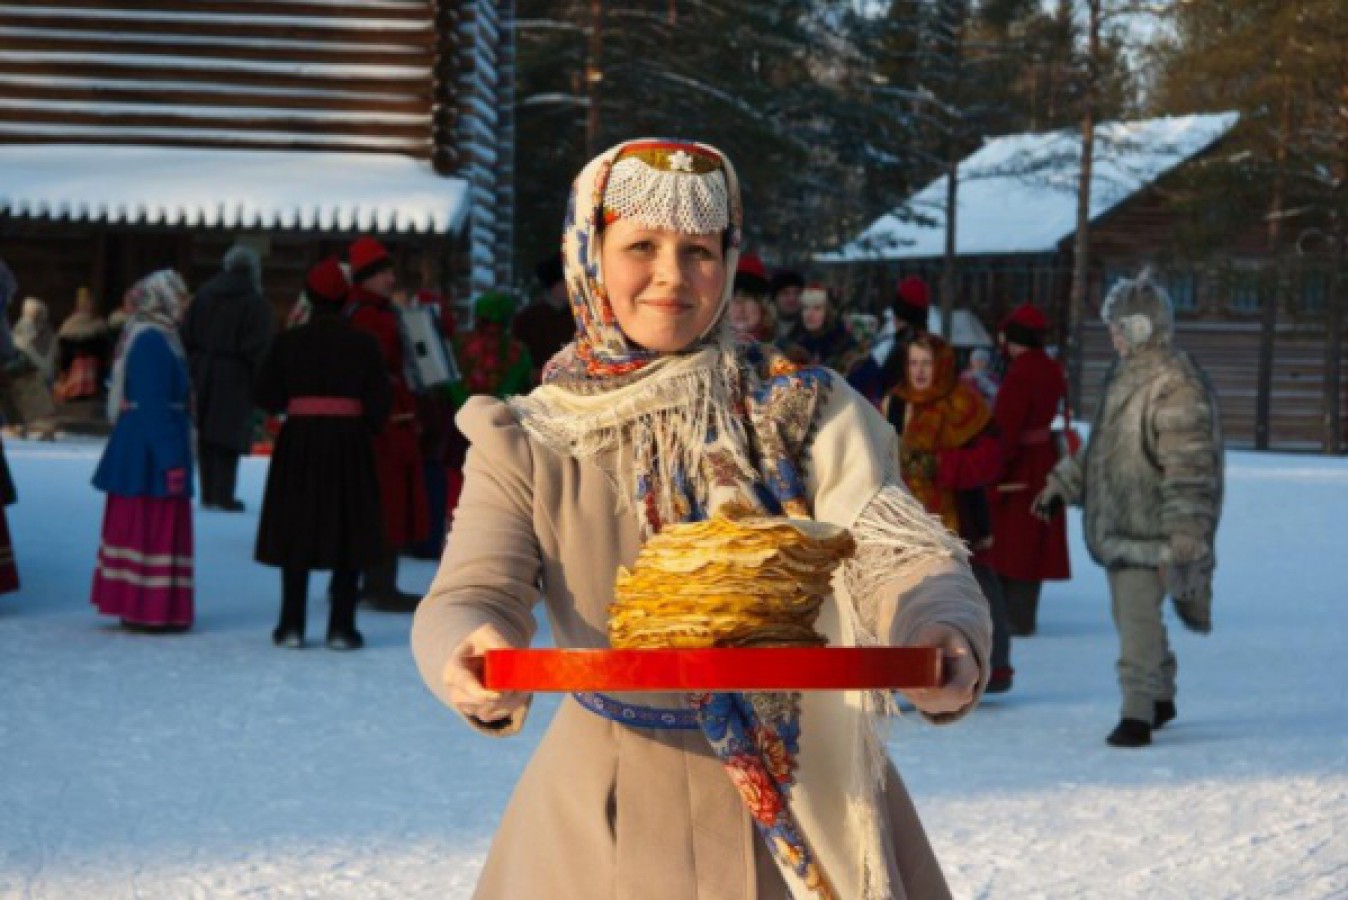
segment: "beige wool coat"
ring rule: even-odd
[[[497,833],[474,896],[488,900],[543,898],[558,900],[742,900],[787,898],[787,889],[736,791],[701,732],[629,728],[594,715],[566,697],[516,788]],[[607,610],[618,565],[632,565],[640,544],[634,515],[621,511],[609,477],[600,467],[549,451],[528,436],[507,406],[491,398],[472,398],[457,418],[471,445],[465,468],[465,484],[440,569],[415,618],[411,643],[423,680],[449,706],[441,674],[456,644],[482,624],[491,623],[515,646],[527,647],[534,633],[533,606],[543,600],[558,647],[607,648]],[[883,633],[897,645],[931,622],[950,623],[969,638],[986,682],[990,626],[985,603],[961,556],[930,561],[878,580]],[[806,479],[817,518],[832,521],[828,510],[863,507],[867,499],[848,495],[885,474],[863,470],[869,464],[853,451],[859,440],[894,446],[893,429],[858,395],[835,378],[810,447]],[[893,898],[940,898],[950,893],[903,782],[889,762],[879,810],[892,848],[889,861]],[[646,706],[683,707],[682,694],[615,695]],[[528,711],[523,709],[503,728],[493,730],[468,720],[479,731],[504,737],[518,731]]]

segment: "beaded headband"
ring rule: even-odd
[[[606,224],[620,218],[644,227],[670,230],[692,234],[722,233],[730,224],[730,200],[722,159],[693,144],[658,141],[634,142],[622,150],[612,166],[603,192],[603,216]]]

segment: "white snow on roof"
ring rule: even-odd
[[[429,65],[341,64],[283,60],[255,60],[199,55],[119,54],[86,52],[0,51],[0,63],[44,63],[56,65],[77,65],[86,64],[128,68],[162,68],[177,71],[191,71],[206,70],[225,73],[255,73],[326,78],[406,79],[429,77],[433,73]]]
[[[1042,134],[1019,134],[992,139],[959,165],[956,248],[959,255],[992,255],[1049,253],[1076,230],[1077,187],[1080,169],[1080,136],[1074,129]],[[1184,161],[1208,148],[1236,126],[1237,112],[1104,124],[1097,129],[1090,209],[1092,222]],[[912,197],[905,212],[887,213],[836,252],[815,257],[820,263],[930,258],[944,255],[947,179],[943,176]]]
[[[10,17],[30,17],[57,16],[67,19],[90,19],[132,21],[144,21],[211,24],[222,21],[238,24],[353,30],[364,32],[396,30],[401,31],[424,31],[429,27],[430,17],[413,19],[392,19],[339,16],[332,17],[308,16],[247,15],[234,12],[172,12],[157,10],[142,11],[50,6],[25,7],[8,5],[4,11]]]
[[[8,216],[229,228],[444,233],[460,230],[469,206],[466,181],[435,175],[428,162],[391,154],[222,150],[128,146],[38,144],[0,146],[0,214]]]

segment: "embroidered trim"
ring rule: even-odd
[[[658,708],[625,703],[607,695],[594,692],[576,692],[571,695],[584,708],[600,717],[632,727],[680,730],[699,730],[697,714],[693,710]]]

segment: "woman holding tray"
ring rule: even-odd
[[[909,699],[934,722],[952,721],[972,708],[987,680],[990,621],[961,543],[918,505],[901,485],[894,431],[842,378],[824,369],[796,367],[767,346],[737,343],[726,314],[740,243],[741,201],[732,165],[718,150],[696,143],[644,140],[614,146],[587,165],[573,186],[562,251],[578,337],[546,367],[543,387],[508,401],[473,397],[457,418],[470,443],[463,493],[439,573],[416,614],[412,642],[422,676],[434,693],[484,734],[510,735],[522,728],[530,695],[489,691],[480,682],[482,655],[491,648],[528,647],[534,631],[533,605],[544,598],[558,647],[605,649],[615,574],[662,525],[744,508],[849,527],[859,549],[844,565],[816,626],[835,645],[922,645],[942,648],[948,663],[943,687],[908,692]],[[873,722],[888,706],[881,692],[813,692],[780,694],[576,694],[565,699],[509,803],[477,888],[478,897],[627,898],[933,897],[949,894],[938,864]]]

